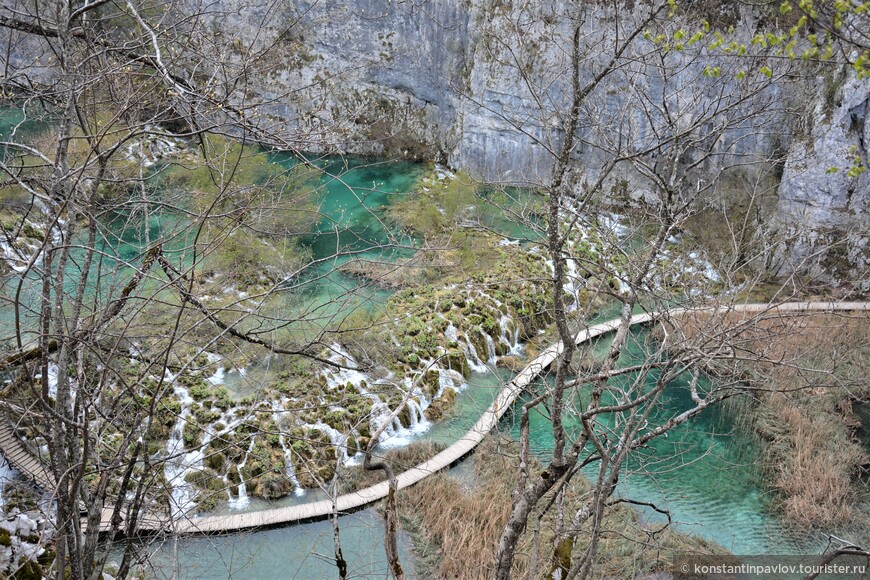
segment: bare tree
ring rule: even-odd
[[[184,518],[192,506],[190,494],[178,491],[188,483],[168,480],[171,472],[183,478],[185,456],[212,441],[228,440],[245,457],[255,450],[254,438],[233,437],[233,429],[255,419],[233,415],[232,405],[213,398],[196,405],[203,419],[178,406],[179,397],[198,398],[215,366],[214,353],[242,368],[249,360],[274,355],[297,356],[341,367],[322,351],[331,344],[346,295],[329,305],[302,302],[291,312],[281,308],[281,297],[304,287],[317,264],[328,265],[348,249],[340,244],[343,223],[335,223],[335,254],[313,260],[298,240],[323,218],[313,184],[322,171],[315,159],[300,155],[289,170],[273,163],[256,145],[263,143],[291,150],[308,139],[301,131],[290,133],[260,114],[265,102],[254,99],[247,79],[277,46],[277,34],[266,26],[277,4],[257,3],[263,15],[256,37],[225,44],[216,26],[226,15],[209,2],[99,1],[81,4],[11,0],[0,7],[0,22],[5,38],[3,93],[23,116],[3,140],[3,196],[16,202],[16,221],[3,226],[5,257],[17,270],[6,305],[14,312],[4,343],[2,370],[9,378],[7,414],[39,445],[44,444],[55,483],[53,577],[98,578],[107,563],[109,549],[98,541],[101,532],[128,538],[116,577],[126,577],[137,561],[136,533],[171,514]],[[207,427],[216,418],[226,421],[221,430]],[[167,438],[180,444],[163,448]]]
[[[522,407],[520,418],[520,468],[511,514],[498,546],[494,577],[509,578],[519,541],[533,515],[561,505],[558,498],[540,505],[546,494],[555,497],[586,466],[598,469],[586,500],[563,518],[550,561],[562,577],[588,577],[594,564],[603,518],[627,460],[643,446],[740,390],[728,381],[712,387],[700,380],[700,369],[711,360],[733,356],[734,327],[710,325],[704,343],[682,342],[671,332],[637,365],[622,367],[619,362],[629,345],[633,315],[638,309],[653,312],[658,323],[670,327],[665,311],[676,302],[687,307],[733,301],[733,294],[714,299],[702,261],[680,263],[674,242],[701,213],[720,203],[729,182],[763,183],[765,174],[782,162],[772,144],[788,103],[776,97],[778,76],[790,72],[781,68],[774,76],[761,51],[742,52],[739,58],[709,58],[706,39],[725,38],[708,26],[685,30],[674,17],[673,4],[636,8],[622,19],[619,4],[611,5],[607,30],[596,30],[587,9],[572,3],[562,13],[525,4],[507,6],[492,29],[512,31],[512,35],[487,37],[489,52],[498,65],[517,74],[524,90],[522,109],[495,111],[506,124],[522,132],[550,156],[550,177],[536,184],[548,197],[545,249],[552,263],[552,293],[556,328],[564,349],[553,367],[553,385],[540,387]],[[750,204],[728,238],[733,249],[719,254],[715,278],[750,285],[765,274],[772,250],[752,233],[765,209],[760,200]],[[574,340],[583,330],[590,296],[606,294],[620,305],[620,323],[608,340],[607,356],[597,364],[576,366]],[[529,416],[539,410],[550,419],[554,444],[552,460],[539,471],[531,473]],[[652,414],[672,380],[689,372],[693,407],[653,425]],[[563,61],[554,64],[537,62],[541,45],[562,46]],[[607,208],[619,208],[625,215],[617,236]],[[651,386],[644,379],[653,368],[657,374]]]

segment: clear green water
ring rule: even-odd
[[[398,161],[387,162],[348,158],[324,160],[318,164],[326,171],[320,182],[318,205],[321,217],[317,227],[300,241],[310,250],[315,263],[303,275],[304,286],[290,295],[297,300],[301,299],[310,310],[317,310],[324,317],[346,313],[361,307],[372,309],[382,306],[391,293],[364,284],[335,270],[340,264],[355,258],[388,261],[413,255],[414,239],[389,229],[383,210],[393,201],[408,195],[426,168],[421,164]],[[289,169],[294,163],[293,158],[279,153],[272,158]]]
[[[795,552],[815,544],[788,536],[769,512],[769,500],[752,464],[758,452],[734,434],[728,420],[715,409],[657,441],[645,454],[647,462],[635,462],[621,481],[618,493],[669,508],[679,529],[716,541],[736,553]],[[319,199],[322,220],[304,240],[318,263],[305,273],[303,283],[281,294],[281,308],[313,311],[330,320],[360,307],[375,308],[383,304],[390,293],[366,287],[336,271],[335,267],[348,258],[348,251],[359,257],[390,259],[409,255],[413,240],[392,233],[383,221],[382,209],[411,189],[424,168],[414,164],[331,160],[324,163],[328,173],[342,175],[340,180],[324,176]],[[287,577],[334,577],[334,568],[311,553],[331,554],[331,530],[326,522],[271,530],[209,538],[182,538],[177,542],[183,577],[226,578],[228,566],[240,573],[232,577],[273,578],[275,570],[287,571]],[[433,426],[426,437],[449,444],[467,431],[493,399],[509,374],[475,376],[457,399],[456,409],[447,419]],[[108,238],[107,251],[122,260],[135,260],[147,238],[154,239],[183,225],[174,215],[156,214],[147,222],[117,218],[107,223]],[[367,512],[346,519],[349,562],[363,567],[359,573],[365,577],[383,568],[380,520]],[[532,416],[532,444],[542,458],[552,451],[552,440],[545,416]],[[672,414],[690,403],[684,384],[671,384],[658,417]],[[486,224],[516,238],[533,237],[534,233],[507,219]],[[16,279],[8,278],[3,283],[2,322],[9,322]],[[26,280],[20,303],[25,312],[33,303],[33,293]],[[156,561],[170,564],[170,544],[163,545]],[[500,428],[516,436],[516,426],[508,414]],[[289,167],[293,162],[278,154],[274,159]],[[114,269],[116,261],[110,257],[103,266]]]
[[[334,552],[332,524],[326,521],[260,531],[203,537],[168,538],[153,551],[148,577],[158,579],[172,578],[173,568],[177,565],[179,580],[196,579],[226,579],[241,580],[296,579],[305,580],[338,578],[338,571],[332,560]],[[382,518],[373,510],[365,510],[339,518],[342,553],[348,562],[348,578],[387,578],[387,565],[384,551]],[[410,538],[406,533],[399,533],[399,556],[408,577],[415,578]]]
[[[736,554],[774,553],[778,554],[815,552],[820,546],[820,538],[801,537],[787,531],[772,512],[771,499],[764,491],[764,484],[757,469],[758,451],[747,437],[738,435],[732,422],[720,408],[714,407],[652,442],[649,447],[633,454],[620,477],[616,496],[653,503],[671,512],[676,529],[714,541]],[[652,427],[693,406],[686,379],[680,378],[669,383],[661,401],[652,414],[649,422]],[[532,449],[545,462],[551,456],[553,445],[551,426],[547,418],[539,412],[530,414],[530,436]],[[619,364],[627,366],[642,363],[647,332],[643,329],[633,331],[633,338]],[[518,413],[522,400],[514,404],[517,412],[503,420],[501,428],[515,438],[519,437]],[[666,517],[642,507],[642,518],[649,521],[664,522]],[[579,422],[566,421],[569,431],[580,432]],[[653,371],[646,376],[647,385],[654,385],[658,375]],[[591,465],[584,473],[594,479],[598,469]],[[598,343],[598,352],[607,345],[606,340]],[[635,377],[623,377],[621,381],[630,381]]]
[[[300,242],[310,250],[314,262],[299,279],[288,282],[263,309],[263,313],[307,321],[299,325],[300,333],[315,332],[360,308],[374,310],[382,306],[391,294],[336,271],[337,265],[355,257],[388,260],[412,254],[414,239],[393,234],[385,225],[383,210],[395,198],[409,193],[424,170],[423,165],[406,162],[372,162],[360,159],[328,159],[320,162],[324,172],[314,185],[321,216],[319,223]],[[144,248],[156,240],[165,239],[164,252],[172,259],[188,260],[190,235],[185,218],[173,212],[157,209],[145,220],[142,214],[109,214],[100,225],[101,289],[124,286],[131,275],[125,264],[138,262]],[[22,287],[19,302],[24,328],[32,327],[39,293],[37,276],[29,276],[23,280],[11,275],[0,283],[0,324],[11,329],[14,323],[13,303],[20,283]],[[74,249],[67,270],[67,291],[72,292],[81,275],[83,253]],[[289,169],[295,163],[288,155],[274,154],[273,159]],[[149,185],[158,190],[162,182],[159,178]],[[100,290],[91,283],[90,294]]]

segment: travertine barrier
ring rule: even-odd
[[[519,374],[502,388],[495,400],[465,435],[432,458],[397,476],[399,490],[408,487],[453,464],[472,451],[497,424],[522,391],[559,356],[563,347],[561,341],[549,347],[528,363]],[[152,517],[146,518],[139,527],[144,531],[165,531],[181,534],[222,532],[327,518],[334,512],[330,499],[302,504],[244,513],[188,518],[172,522]],[[870,302],[795,302],[775,305],[765,304],[750,304],[688,309],[677,308],[661,313],[645,313],[632,316],[631,325],[642,324],[667,316],[673,317],[688,313],[720,313],[725,312],[768,313],[804,311],[870,311]],[[336,508],[339,513],[349,512],[366,506],[386,497],[388,492],[388,482],[383,482],[336,498]],[[615,330],[619,325],[621,319],[617,318],[582,329],[575,338],[578,345]],[[13,466],[30,476],[42,486],[37,475],[38,468],[47,473],[38,461],[30,455],[31,461],[17,463],[10,459]],[[6,445],[13,446],[0,428],[0,450],[9,458]],[[107,530],[110,510],[106,510],[103,525]]]

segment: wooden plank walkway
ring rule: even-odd
[[[41,489],[51,492],[55,490],[55,480],[53,476],[46,468],[44,463],[36,457],[30,451],[15,433],[13,426],[6,421],[0,419],[0,450],[8,463],[24,477],[30,480]]]
[[[406,488],[455,463],[473,450],[498,423],[520,394],[537,376],[551,365],[564,349],[560,341],[546,349],[526,365],[522,371],[500,391],[495,400],[466,434],[434,457],[396,476],[399,489]],[[152,515],[146,518],[139,527],[144,531],[165,531],[180,534],[224,532],[327,518],[334,512],[330,499],[303,504],[243,513],[188,518],[170,522]],[[724,312],[767,313],[806,311],[870,311],[870,302],[796,302],[771,306],[767,304],[750,304],[688,309],[677,308],[661,313],[645,313],[632,316],[631,325],[642,324],[662,317],[701,313],[715,314]],[[388,482],[383,482],[336,498],[336,508],[339,513],[350,512],[385,498],[388,492]],[[7,450],[18,458],[19,464],[10,461],[16,468],[36,479],[35,472],[46,473],[39,462],[31,456],[29,461],[16,451],[24,447],[14,436],[11,427],[0,426],[0,450],[8,459]],[[619,325],[621,319],[617,318],[590,327],[579,332],[575,340],[578,345],[615,330]],[[106,508],[103,519],[107,530],[110,511]],[[46,489],[53,489],[52,479],[48,479]]]

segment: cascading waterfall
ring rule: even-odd
[[[336,429],[325,423],[318,421],[317,423],[308,425],[308,427],[319,430],[326,434],[339,453],[342,464],[346,464],[350,459],[347,447],[347,442],[348,436],[342,433]]]
[[[243,469],[247,463],[256,441],[256,437],[252,436],[251,441],[242,461],[237,466],[237,470],[240,480],[238,487],[238,498],[230,498],[228,504],[231,509],[244,509],[250,505],[250,499],[247,493],[247,488],[243,473]]]
[[[585,285],[585,280],[579,276],[575,260],[571,258],[567,258],[565,262],[567,269],[565,276],[565,282],[564,286],[565,290],[572,298],[572,303],[566,308],[570,313],[580,308],[580,292]]]
[[[483,363],[479,357],[475,347],[469,340],[467,335],[463,335],[464,341],[463,349],[465,352],[467,361],[470,367],[474,372],[483,373],[488,372],[488,367]]]
[[[294,487],[294,495],[300,497],[304,495],[305,491],[300,485],[296,475],[293,460],[292,451],[287,447],[284,432],[279,432],[279,443],[283,452],[285,467],[285,474]],[[281,429],[281,421],[284,410],[284,405],[289,399],[283,396],[280,399],[272,402],[273,417],[276,425]]]
[[[216,369],[215,373],[206,379],[210,383],[214,385],[221,385],[225,383],[226,377],[226,369],[221,366]]]
[[[294,487],[294,496],[301,497],[305,495],[305,491],[301,486],[296,476],[294,464],[291,450],[287,447],[284,435],[280,433],[279,437],[279,441],[283,451],[285,466],[285,474]]]
[[[205,451],[213,437],[227,433],[246,420],[250,415],[236,416],[238,408],[232,407],[223,412],[218,420],[227,424],[224,429],[215,433],[207,428],[203,430],[201,441],[197,448],[187,451],[184,442],[184,428],[191,415],[191,406],[194,400],[187,389],[174,379],[176,378],[167,372],[166,380],[172,384],[174,394],[181,402],[181,411],[167,442],[166,451],[169,458],[165,463],[164,474],[171,491],[172,503],[170,510],[172,517],[176,519],[183,517],[196,507],[197,490],[185,479],[189,474],[202,471]],[[229,482],[227,484],[229,499],[232,500]]]
[[[6,500],[4,496],[5,488],[7,483],[16,477],[17,473],[6,460],[4,456],[0,455],[0,508],[5,507]]]
[[[434,400],[442,396],[445,388],[451,388],[460,393],[467,385],[462,374],[456,370],[450,369],[445,369],[438,366],[437,371],[439,375],[439,390],[433,397]],[[429,402],[427,401],[427,407]]]
[[[191,413],[190,409],[193,399],[187,390],[170,376],[168,380],[172,382],[174,392],[181,403],[181,411],[168,439],[166,449],[169,458],[166,462],[164,468],[164,475],[171,490],[172,504],[170,508],[173,519],[181,518],[190,510],[195,507],[194,498],[195,492],[191,485],[185,480],[185,476],[191,471],[192,463],[195,459],[196,452],[185,452],[183,433],[184,427]]]
[[[426,431],[430,426],[430,422],[425,418],[423,405],[419,403],[415,399],[411,398],[406,403],[409,410],[410,421],[409,430],[415,433],[421,433]],[[425,402],[426,406],[428,406],[428,402]],[[439,376],[439,383],[440,381],[440,374]]]
[[[394,418],[381,434],[379,444],[385,447],[396,447],[408,444],[413,437],[429,429],[431,425],[424,413],[431,402],[418,386],[411,394],[407,403],[410,425],[404,426],[398,417]],[[387,420],[392,411],[378,395],[368,390],[365,386],[377,382],[373,377],[354,369],[343,368],[338,370],[324,373],[329,388],[336,388],[351,382],[361,395],[371,400],[370,429],[374,432]],[[346,447],[348,436],[323,423],[317,423],[308,427],[319,429],[327,434],[336,446],[340,447],[340,455],[345,463],[358,461],[362,454],[353,457],[348,455]],[[439,375],[439,391],[437,396],[441,395],[444,386],[448,385],[458,389],[454,378],[458,376],[460,385],[464,382],[460,373],[450,373],[445,371],[431,361],[423,361],[426,366],[438,371]],[[355,359],[339,345],[333,344],[334,353],[330,360],[343,363],[348,366],[355,366]],[[405,381],[406,389],[411,389],[412,381],[406,377]],[[384,379],[389,380],[393,376],[391,372]],[[481,362],[478,367],[487,369]]]
[[[448,341],[453,342],[458,342],[458,331],[456,327],[450,322],[444,332],[445,337]]]
[[[495,365],[497,361],[497,353],[495,343],[491,336],[488,334],[484,333],[484,336],[487,347],[487,351],[488,357],[487,362],[492,365]]]
[[[523,345],[519,339],[519,325],[514,323],[514,321],[509,315],[503,315],[500,319],[500,332],[499,341],[507,346],[509,355],[519,355],[523,354]]]

